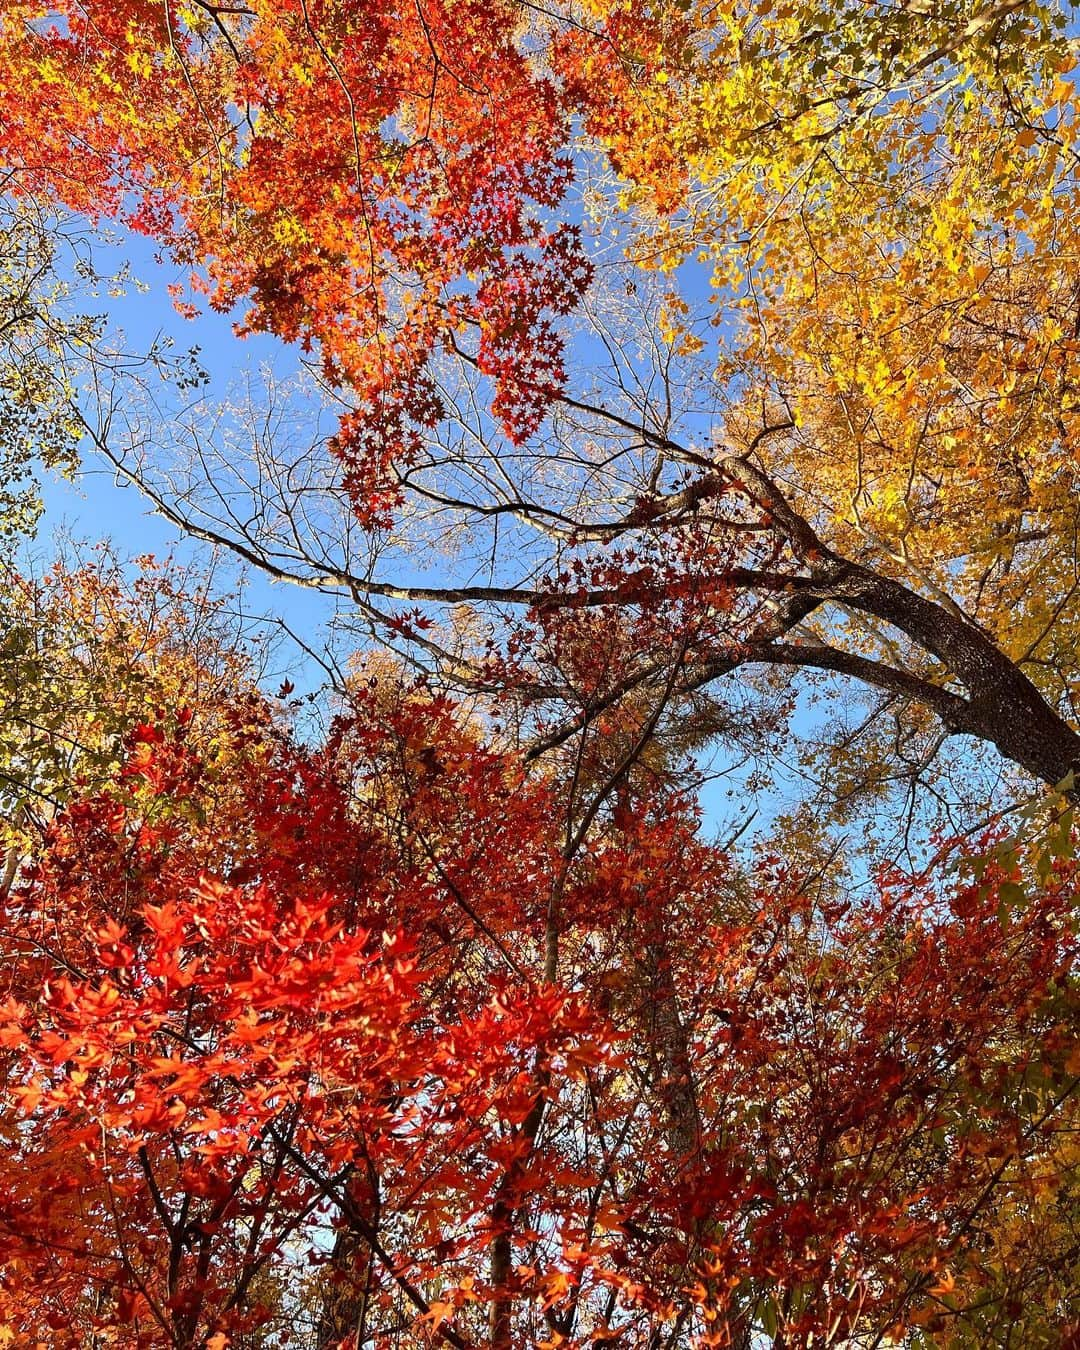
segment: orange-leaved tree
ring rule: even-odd
[[[3,904],[5,1160],[0,1171],[0,1311],[15,1343],[170,1346],[617,1345],[806,1345],[838,1340],[1047,1338],[1075,1319],[1070,1198],[1075,1182],[1074,869],[1054,844],[1028,862],[999,848],[981,876],[940,890],[884,876],[868,901],[770,858],[748,872],[696,836],[694,814],[672,796],[623,798],[608,829],[572,854],[562,846],[558,792],[524,780],[515,757],[487,750],[449,705],[418,690],[364,695],[319,751],[299,748],[269,709],[224,703],[214,753],[199,753],[186,715],[169,731],[150,721],[135,726],[117,776],[67,803]],[[1047,1223],[1036,1260],[1016,1234],[1033,1204]],[[560,963],[551,979],[551,913],[558,908]]]
[[[959,881],[941,872],[907,881],[863,856],[849,877],[797,836],[756,871],[696,834],[683,753],[712,738],[769,752],[799,700],[790,672],[851,679],[877,697],[863,725],[823,728],[827,787],[902,784],[912,801],[947,736],[993,744],[1010,767],[1076,796],[1076,159],[1072,45],[1058,11],[1038,4],[553,4],[291,0],[237,4],[14,0],[0,17],[0,141],[16,203],[43,200],[147,233],[193,274],[193,296],[306,351],[338,420],[299,449],[266,415],[245,462],[198,404],[124,442],[126,397],[73,392],[71,422],[174,523],[271,574],[335,594],[428,677],[410,687],[390,664],[341,683],[342,718],[311,745],[272,711],[240,660],[189,700],[166,668],[141,706],[127,628],[95,620],[69,674],[108,709],[113,667],[125,678],[84,782],[53,760],[71,727],[64,711],[11,742],[60,809],[8,853],[3,1311],[11,1336],[70,1344],[273,1345],[556,1345],[1066,1344],[1075,1331],[1075,887],[1066,804],[1050,845],[1027,856],[990,833],[982,875]],[[34,683],[5,682],[16,709],[55,687],[39,661]],[[1007,796],[978,786],[962,804],[998,816]],[[17,661],[35,637],[21,620]]]
[[[327,478],[369,529],[367,549],[345,522],[331,551],[296,490],[296,469],[264,444],[244,472],[209,472],[203,440],[179,483],[160,459],[131,461],[114,417],[88,418],[102,450],[141,480],[167,514],[274,572],[339,590],[364,607],[387,599],[529,606],[575,546],[684,549],[699,530],[748,549],[710,579],[740,592],[723,650],[688,648],[676,683],[687,694],[744,665],[845,676],[878,695],[917,776],[949,735],[979,737],[1036,778],[1057,784],[1078,760],[1072,647],[1075,601],[1075,182],[1073,48],[1064,11],[1037,5],[617,5],[289,3],[55,5],[22,0],[4,11],[0,135],[15,198],[42,195],[95,219],[116,216],[168,246],[217,308],[246,307],[240,324],[311,348],[342,416],[328,456],[318,437],[302,474]],[[399,557],[376,569],[395,516],[413,543],[468,538],[460,584],[421,584]],[[455,652],[435,652],[445,676],[486,681]],[[468,559],[494,557],[491,585],[466,584]],[[611,586],[601,595],[564,594],[573,605],[624,602]],[[671,667],[657,655],[652,690],[662,691]]]

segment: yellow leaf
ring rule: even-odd
[[[955,1279],[950,1270],[945,1269],[942,1273],[938,1283],[930,1287],[929,1292],[934,1295],[942,1295],[951,1293],[955,1288]]]

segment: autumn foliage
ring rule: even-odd
[[[367,0],[6,0],[0,15],[0,148],[8,213],[0,253],[0,540],[18,540],[39,513],[32,470],[95,454],[189,537],[348,608],[370,648],[341,655],[299,637],[297,666],[330,681],[324,697],[267,677],[244,602],[197,568],[97,557],[0,577],[0,1345],[68,1348],[642,1350],[927,1346],[1065,1350],[1080,1343],[1076,809],[1080,704],[1080,320],[1075,33],[1066,11],[1040,4],[814,2]],[[57,259],[64,212],[93,237],[134,230],[180,269],[170,299],[197,326],[202,306],[299,350],[333,416],[328,435],[310,399],[311,448],[275,443],[286,416],[268,405],[236,436],[200,368],[155,402],[136,358],[75,309]],[[758,792],[771,818],[752,844],[700,794],[719,746],[736,806]]]
[[[725,1346],[756,1324],[798,1345],[866,1327],[941,1329],[966,1306],[974,1327],[1018,1324],[1069,1297],[1067,1187],[1075,1121],[1073,867],[1050,842],[1033,862],[997,851],[980,876],[934,888],[884,876],[857,905],[830,881],[764,857],[749,871],[697,837],[694,813],[676,797],[624,796],[609,831],[569,861],[560,845],[558,785],[526,780],[514,755],[493,751],[444,699],[374,681],[315,752],[302,747],[258,694],[238,692],[205,709],[180,708],[127,728],[120,765],[57,813],[4,901],[6,1146],[0,1184],[5,1274],[0,1306],[14,1343],[83,1346],[102,1336],[129,1345],[391,1344],[405,1326],[417,1343],[482,1344],[504,1304],[506,1344],[642,1344],[674,1334]],[[513,1234],[513,1258],[498,1287],[486,1256],[500,1230]],[[560,909],[561,976],[544,978],[551,905]]]

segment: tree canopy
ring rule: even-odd
[[[35,470],[103,464],[195,545],[335,601],[337,643],[294,632],[296,668],[273,696],[244,611],[213,566],[61,560],[43,573],[21,558],[0,583],[0,941],[6,978],[0,1020],[0,1342],[61,1347],[573,1347],[1071,1346],[1079,1335],[1075,807],[1080,788],[1080,257],[1075,15],[1056,3],[527,0],[8,0],[1,15],[0,529],[12,558],[40,511]],[[116,242],[140,235],[172,270],[171,303],[196,336],[215,310],[243,337],[265,333],[297,356],[298,386],[256,380],[229,405],[200,358],[130,351],[107,331],[125,312],[81,313]],[[745,811],[723,820],[702,787],[714,772]],[[327,687],[293,699],[314,668]]]

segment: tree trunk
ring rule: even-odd
[[[326,1270],[327,1285],[322,1294],[316,1333],[316,1350],[329,1350],[344,1346],[351,1350],[360,1350],[366,1337],[366,1323],[372,1276],[370,1245],[354,1227],[343,1225],[337,1233]],[[357,1172],[348,1182],[348,1199],[350,1207],[375,1229],[378,1225],[378,1194],[373,1178]]]
[[[842,672],[923,701],[937,713],[947,730],[989,741],[1007,758],[1052,787],[1080,768],[1080,735],[1049,704],[1016,663],[1003,653],[980,627],[957,610],[927,598],[898,581],[867,566],[848,560],[828,547],[767,474],[748,457],[729,457],[724,464],[729,474],[768,517],[776,536],[787,544],[808,575],[733,569],[734,583],[773,592],[772,607],[782,619],[728,664],[728,668],[758,660],[814,666]],[[828,646],[795,643],[779,648],[773,640],[806,618],[818,605],[834,601],[895,628],[942,666],[945,677],[965,686],[966,697],[903,670]],[[1078,797],[1075,786],[1069,785],[1070,796]]]
[[[895,581],[860,566],[845,564],[841,574],[828,589],[829,598],[842,599],[861,611],[891,624],[940,661],[967,689],[966,706],[946,721],[949,730],[991,741],[1002,755],[1050,785],[1058,784],[1080,766],[1080,735],[1050,706],[1027,676],[979,628],[949,612],[944,606],[928,600]]]
[[[668,1146],[673,1158],[687,1159],[696,1155],[700,1147],[702,1132],[694,1085],[689,1039],[678,1008],[677,994],[666,942],[655,936],[646,945],[639,962],[646,985],[645,995],[647,1002],[643,1009],[643,1029],[653,1054],[656,1092],[666,1115]]]

